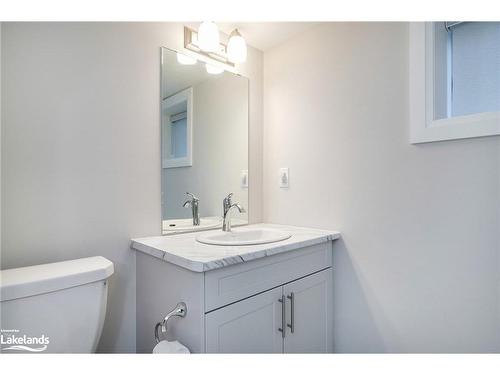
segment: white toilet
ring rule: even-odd
[[[95,351],[101,335],[106,311],[107,293],[107,280],[114,272],[113,263],[100,256],[0,271],[0,307],[1,353],[18,352],[78,353],[91,353]]]

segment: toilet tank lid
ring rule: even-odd
[[[42,294],[86,284],[106,279],[113,274],[114,270],[113,263],[107,259],[101,256],[95,256],[86,258],[32,266],[4,270],[0,271],[0,301],[4,301]]]

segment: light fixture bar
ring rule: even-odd
[[[206,52],[201,50],[198,44],[198,35],[197,31],[185,26],[184,27],[184,47],[186,49],[205,56],[235,68],[235,64],[228,60],[226,50],[226,45],[222,43],[219,43],[219,48],[217,52]]]

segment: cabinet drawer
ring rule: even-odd
[[[331,266],[332,262],[332,242],[323,243],[288,252],[251,261],[211,271],[205,273],[205,312],[211,311],[222,306],[226,305],[275,287]]]

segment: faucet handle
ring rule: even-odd
[[[224,199],[224,201],[228,202],[229,204],[231,203],[231,199],[234,194],[234,192],[233,194],[232,192],[228,194]]]
[[[193,201],[199,201],[199,199],[194,195],[192,193],[186,192],[186,196],[187,195],[192,198]]]

